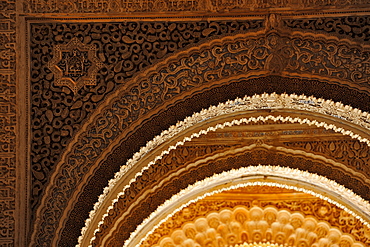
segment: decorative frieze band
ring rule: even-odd
[[[17,121],[16,112],[17,108],[16,95],[16,6],[15,0],[7,0],[0,3],[0,246],[8,247],[15,246],[16,230],[16,183],[16,129]]]
[[[278,1],[270,0],[266,1],[262,0],[240,0],[238,1],[232,0],[170,0],[166,1],[162,0],[110,0],[83,0],[73,1],[54,0],[50,1],[36,0],[26,0],[24,3],[24,11],[27,13],[131,13],[142,12],[146,13],[155,12],[212,12],[232,12],[251,11],[266,10],[270,8],[275,8],[304,9],[311,8],[318,9],[334,7],[353,7],[366,5],[370,4],[370,0],[345,0],[341,1],[337,0],[304,0],[300,1],[294,0],[286,0]]]

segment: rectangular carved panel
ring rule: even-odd
[[[16,27],[15,22],[15,0],[0,1],[0,246],[15,246],[15,204],[16,168],[15,158],[16,158],[16,96],[15,65],[16,61],[15,42],[15,31]]]

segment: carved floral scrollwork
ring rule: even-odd
[[[351,140],[346,141],[331,141],[309,142],[298,142],[292,143],[286,142],[285,145],[289,147],[292,147],[307,150],[311,152],[321,153],[329,157],[347,165],[355,170],[357,170],[369,175],[370,175],[370,168],[365,164],[369,164],[370,160],[370,150],[368,146],[363,143],[357,141]]]
[[[120,92],[117,97],[111,100],[111,105],[96,115],[95,123],[88,126],[86,132],[82,133],[79,138],[80,142],[76,143],[71,153],[66,153],[64,163],[59,169],[63,170],[55,178],[62,186],[52,187],[49,193],[61,194],[65,199],[72,195],[73,189],[78,182],[84,175],[84,171],[88,171],[97,158],[96,154],[100,153],[131,124],[154,108],[182,93],[232,77],[239,76],[247,77],[254,74],[289,73],[312,77],[326,78],[334,83],[339,81],[357,87],[369,87],[369,76],[366,71],[368,64],[369,51],[360,49],[346,42],[334,42],[334,39],[304,34],[296,34],[292,36],[271,32],[267,33],[239,34],[233,37],[224,37],[199,46],[198,48],[189,48],[186,54],[179,52],[177,57],[169,57],[156,65],[155,69],[146,71],[132,79],[132,84]],[[53,198],[46,197],[46,204],[55,205],[41,210],[55,210],[59,213],[64,207],[67,200],[58,202]],[[130,72],[125,72],[125,68],[120,61],[114,60],[111,68],[117,73],[124,73],[128,77],[140,67],[130,68]],[[51,241],[52,237],[41,230],[44,241]],[[43,136],[40,134],[34,138],[41,143],[37,146],[41,147],[43,142]],[[133,61],[138,60],[136,47],[133,51]],[[53,117],[52,113],[46,115],[47,120],[52,121]],[[95,98],[90,94],[86,94],[87,98]],[[50,229],[55,229],[55,225],[50,224]],[[127,53],[117,52],[123,56]],[[110,82],[114,85],[112,76]],[[62,190],[63,186],[69,189]],[[109,78],[106,82],[109,86]],[[113,90],[113,85],[109,90]],[[47,97],[51,97],[48,92]],[[46,131],[51,131],[49,127]],[[38,129],[40,124],[36,125]]]
[[[89,24],[83,23],[31,24],[31,61],[32,127],[31,163],[32,177],[31,207],[35,210],[49,175],[64,148],[80,127],[82,122],[86,120],[104,98],[137,73],[171,53],[209,37],[236,32],[259,29],[263,24],[263,20],[250,20],[252,21],[172,22],[143,22],[97,23]],[[152,109],[157,105],[158,99],[165,100],[166,96],[162,96],[161,81],[156,84],[145,81],[135,88],[131,89],[124,101],[116,103],[113,107],[124,119],[120,124],[128,125],[137,118],[137,113]],[[90,52],[90,58],[99,64],[98,58],[104,65],[96,75],[90,78],[96,79],[96,85],[81,83],[77,87],[79,91],[72,94],[76,90],[74,82],[68,87],[57,84],[58,79],[56,75],[60,75],[59,82],[63,77],[62,70],[67,65],[62,60],[63,53],[60,48],[65,49],[64,54],[73,57],[74,46],[88,57]],[[176,90],[169,81],[166,87],[176,95]],[[82,153],[95,152],[97,141],[94,147],[90,147]],[[74,80],[78,81],[81,77],[67,78],[67,84]],[[52,52],[59,54],[61,61],[57,62]],[[132,109],[135,113],[132,120],[127,118]],[[145,105],[140,104],[142,96],[145,100]],[[54,72],[50,71],[48,65],[54,68]],[[101,124],[98,129],[105,127]],[[59,47],[60,53],[55,51]],[[130,107],[126,108],[129,103]]]
[[[17,28],[16,17],[16,1],[0,1],[0,246],[15,246],[17,242],[17,231],[16,227],[25,223],[23,220],[17,217],[19,206],[18,208],[19,196],[16,192],[20,190],[18,186],[19,173],[17,172],[19,160],[19,156],[17,156],[18,148],[18,139],[17,126],[19,126],[18,107],[19,101],[17,96],[18,88],[16,84],[16,66],[17,62],[16,33]],[[21,199],[26,199],[26,196]]]
[[[285,27],[293,30],[297,30],[301,31],[303,30],[307,30],[313,31],[317,33],[321,32],[330,33],[335,33],[338,37],[349,38],[365,42],[370,40],[369,26],[370,22],[370,16],[347,16],[345,17],[339,17],[317,18],[291,19],[284,19],[283,22]]]

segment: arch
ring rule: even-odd
[[[269,76],[295,78],[309,83],[317,80],[332,89],[338,86],[344,90],[350,89],[361,94],[367,87],[366,67],[360,68],[346,65],[351,64],[348,54],[365,63],[369,48],[349,41],[322,35],[303,33],[278,33],[273,30],[267,32],[263,31],[214,39],[197,47],[193,47],[169,57],[135,77],[118,91],[110,96],[89,119],[67,148],[48,185],[37,213],[32,239],[35,244],[38,237],[44,241],[56,244],[59,240],[56,233],[63,231],[71,222],[67,222],[72,210],[76,213],[76,198],[87,197],[98,170],[102,167],[104,162],[114,156],[117,162],[124,162],[136,149],[131,149],[122,157],[116,153],[134,134],[141,130],[141,126],[172,107],[178,106],[195,96],[204,97],[204,93],[214,89],[236,85],[240,81]],[[325,68],[313,58],[322,59],[327,57],[331,66]],[[172,122],[168,122],[166,126],[156,127],[157,131],[169,126]],[[150,138],[144,139],[137,146],[143,146]],[[330,92],[319,92],[326,94],[326,99],[330,98]],[[111,169],[105,179],[115,172]],[[336,71],[331,70],[332,66],[337,67]],[[309,67],[300,67],[304,63]],[[148,133],[152,138],[156,134]],[[369,97],[365,92],[362,97]],[[140,106],[141,99],[145,106]],[[100,182],[99,186],[103,186],[104,182]],[[365,110],[369,107],[364,103]],[[304,56],[310,54],[310,59]],[[308,50],[306,44],[310,44]]]
[[[351,135],[350,131],[342,130],[331,124],[320,123],[315,120],[311,121],[306,118],[292,117],[288,116],[284,117],[279,114],[279,107],[291,108],[298,112],[298,109],[304,109],[309,110],[312,118],[319,119],[318,115],[314,116],[314,112],[318,110],[328,114],[332,106],[336,105],[338,112],[334,114],[336,119],[343,119],[346,117],[335,115],[347,107],[328,101],[318,100],[313,97],[280,95],[265,95],[260,96],[248,97],[234,101],[230,101],[225,104],[221,104],[217,107],[213,107],[196,114],[173,127],[168,131],[163,132],[163,134],[152,141],[129,161],[127,165],[123,166],[121,172],[117,174],[115,180],[111,181],[109,188],[106,188],[106,194],[122,179],[126,181],[127,185],[124,183],[120,187],[123,191],[134,184],[135,180],[144,174],[144,171],[148,170],[150,165],[155,165],[155,161],[149,162],[151,159],[158,160],[171,151],[201,135],[205,135],[209,132],[214,131],[235,125],[240,125],[244,123],[265,122],[269,120],[287,122],[296,122],[302,124],[324,126],[328,129],[333,129],[345,135]],[[267,115],[264,116],[260,115],[248,118],[235,119],[235,115],[247,109],[257,109],[264,108],[275,109],[277,116]],[[312,154],[301,152],[290,151],[283,148],[276,148],[274,152],[280,151],[286,153],[292,152],[293,156],[303,155],[304,157],[298,163],[305,159],[313,159],[315,160],[322,159]],[[202,127],[195,133],[191,132],[179,139],[174,139],[174,135],[186,132],[186,128],[190,128],[199,123]],[[268,147],[264,144],[254,144],[248,147],[226,154],[234,157],[239,152],[257,147],[261,148]],[[105,215],[110,217],[108,225],[114,223],[116,217],[121,217],[118,209],[108,213]],[[121,197],[119,193],[111,208],[121,205],[118,201],[121,200],[128,204],[131,199],[127,197]],[[212,118],[221,118],[229,114],[234,114],[231,122],[217,122],[222,120],[212,122]],[[171,143],[172,139],[172,146],[169,146],[167,150],[155,151],[155,147],[167,142]],[[156,154],[160,153],[160,158],[153,156],[143,161],[143,157],[148,156],[151,151]],[[131,168],[136,169],[136,174],[134,178],[127,175]],[[102,222],[99,223],[106,233],[107,228],[117,228],[117,225],[108,227]],[[114,197],[107,198],[107,194],[100,198],[101,202],[113,200]],[[169,180],[176,178],[168,175],[160,179]],[[341,166],[346,167],[340,164],[336,165],[329,161],[329,167]],[[354,138],[358,138],[363,141],[369,144],[368,140],[353,135]],[[139,161],[149,165],[146,167],[140,166]],[[215,156],[219,159],[223,155],[219,153]],[[178,171],[173,171],[177,176],[180,176]],[[359,116],[365,116],[367,115],[359,112]],[[324,163],[320,162],[321,166],[329,160],[325,159]],[[204,123],[204,119],[207,119],[208,125]],[[316,173],[320,173],[320,171],[311,170]],[[150,187],[156,192],[157,188]],[[223,167],[219,164],[214,167]],[[306,166],[304,169],[313,169]],[[352,177],[357,177],[352,172]],[[142,167],[141,171],[136,168]],[[357,125],[362,125],[359,121]],[[188,170],[189,166],[183,170]],[[101,207],[97,206],[96,210]],[[116,192],[120,192],[119,188]],[[350,109],[349,112],[354,112]],[[96,242],[100,245],[102,243]],[[368,183],[364,181],[364,184]]]

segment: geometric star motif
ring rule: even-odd
[[[64,45],[56,45],[54,49],[54,56],[47,65],[54,75],[54,82],[56,86],[66,86],[72,90],[76,94],[84,85],[96,85],[96,74],[103,65],[103,63],[97,58],[95,45],[88,45],[84,44],[75,36],[70,42]]]

